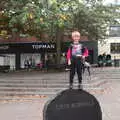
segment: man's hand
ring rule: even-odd
[[[68,60],[68,65],[71,65],[71,60]]]
[[[82,57],[82,55],[75,55],[78,57]]]
[[[82,59],[85,59],[85,56],[82,56]]]
[[[85,56],[82,56],[82,61],[85,61]]]

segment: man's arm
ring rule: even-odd
[[[89,53],[88,49],[85,47],[83,49],[83,55],[82,53],[83,57],[83,58],[88,57]]]
[[[71,63],[71,49],[69,48],[67,52],[67,62],[69,66]]]

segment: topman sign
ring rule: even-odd
[[[9,46],[0,46],[0,50],[5,50],[9,49]]]
[[[47,49],[55,49],[55,44],[42,44],[40,45],[32,45],[32,48],[35,49],[42,49],[40,48]]]
[[[56,52],[56,44],[54,43],[48,43],[34,42],[35,43],[31,42],[33,43],[14,43],[4,44],[0,44],[0,53],[37,53],[52,52]]]

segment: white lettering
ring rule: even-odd
[[[5,50],[9,49],[9,46],[0,46],[1,51],[2,49]]]
[[[47,47],[47,48],[51,48],[49,44]]]
[[[55,48],[55,45],[51,45],[51,48]]]
[[[47,45],[43,45],[42,48],[47,48]]]
[[[33,50],[34,49],[39,49],[41,48],[46,49],[44,48],[50,49],[54,49],[55,47],[55,45],[51,44],[52,45],[46,44],[48,45],[32,45]]]
[[[69,109],[69,108],[73,109],[74,108],[78,108],[88,106],[93,106],[95,104],[92,102],[88,103],[90,102],[85,103],[87,102],[83,103],[76,102],[78,103],[65,104],[61,104],[57,105],[59,104],[56,105],[56,109],[60,110],[65,109]]]

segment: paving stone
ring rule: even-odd
[[[103,87],[105,88],[103,92],[100,93],[91,91],[89,89],[89,93],[90,92],[96,96],[100,103],[103,113],[103,120],[120,120],[120,112],[119,114],[120,108],[120,79],[115,80],[115,75],[117,75],[117,78],[120,78],[120,68],[103,68],[98,69],[96,68],[90,77],[95,78],[92,82],[92,79],[90,83],[97,80],[99,81],[104,78],[104,79],[108,81],[107,83],[100,86],[98,87]],[[35,95],[37,96],[22,96],[26,98],[26,100],[23,100],[20,96],[16,96],[17,99],[12,100],[14,101],[8,100],[9,101],[4,101],[4,98],[0,103],[0,116],[1,120],[43,120],[43,115],[42,117],[43,111],[43,107],[47,100],[51,99],[52,95],[46,97],[42,97]],[[49,78],[51,80],[51,84],[57,80],[56,83],[58,82],[59,83],[60,82],[60,78],[64,78],[63,81],[62,82],[65,81],[65,82],[68,81],[67,75],[69,74],[67,72],[65,77],[65,73],[59,73],[61,74],[55,73],[57,74],[49,73],[43,75],[40,73],[31,72],[21,73],[20,72],[15,74],[11,73],[5,74],[1,74],[0,81],[4,81],[2,80],[8,81],[13,79],[15,81],[19,80],[26,81],[29,83],[28,81],[33,79],[34,80],[39,81],[39,79],[45,80]],[[29,97],[33,98],[37,98],[35,99],[28,99]],[[85,83],[89,82],[90,81],[86,80]],[[53,76],[54,76],[54,80],[52,80]],[[109,79],[112,78],[113,78],[114,75],[114,79]],[[87,75],[86,78],[89,78]],[[77,78],[78,77],[74,78],[77,79]],[[14,98],[14,97],[15,96],[11,97]],[[76,83],[77,85],[77,80]]]

